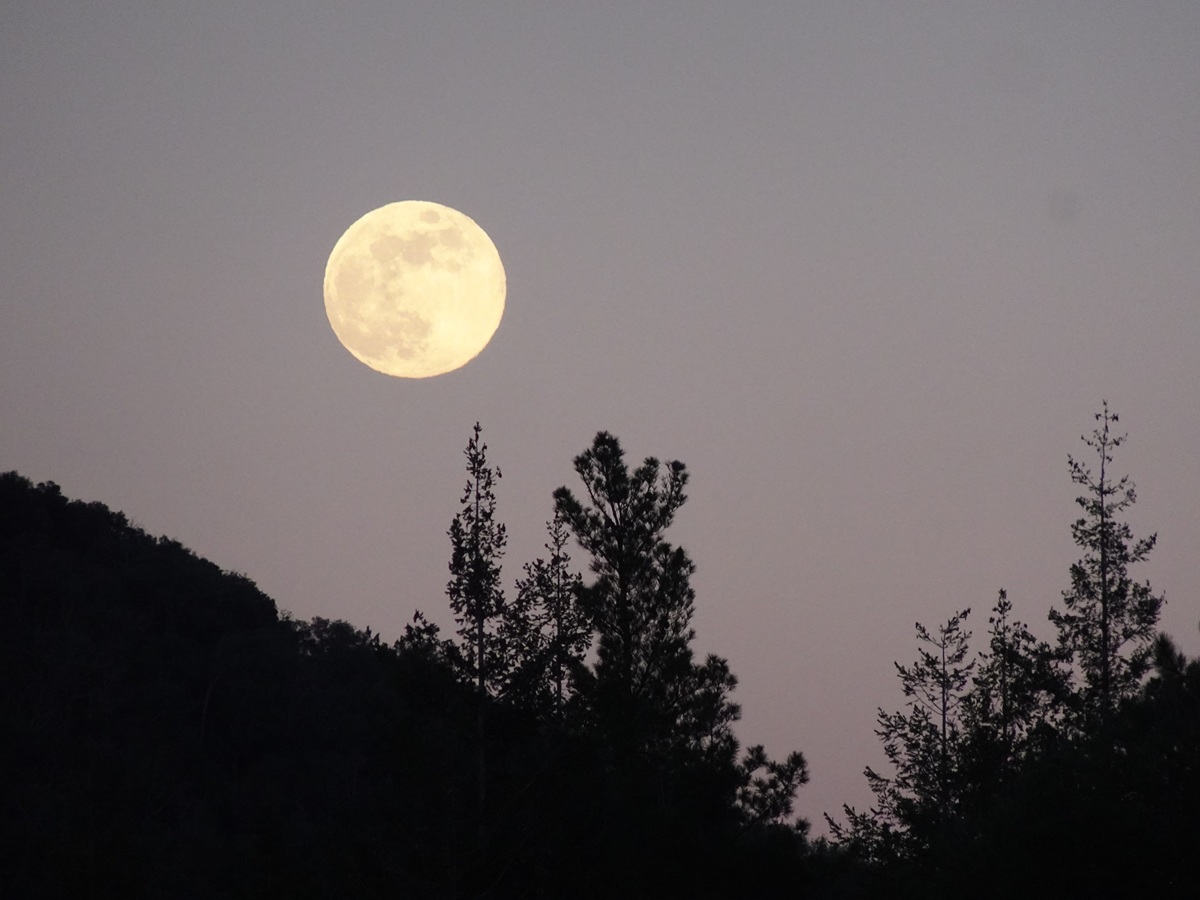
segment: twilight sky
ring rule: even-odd
[[[1159,531],[1159,547],[1141,574],[1169,599],[1162,624],[1191,653],[1200,652],[1200,10],[1195,0],[1039,2],[480,3],[78,3],[8,0],[0,23],[0,466],[125,511],[137,523],[249,577],[296,616],[342,618],[394,640],[418,607],[446,627],[447,531],[465,479],[461,452],[477,419],[502,474],[498,503],[510,533],[507,581],[540,552],[555,486],[577,486],[570,462],[601,428],[617,434],[631,457],[681,458],[692,472],[690,498],[670,535],[696,559],[698,651],[724,654],[741,681],[742,741],[806,753],[813,775],[797,807],[808,818],[870,800],[860,770],[883,759],[872,732],[876,707],[901,704],[892,662],[914,657],[913,621],[934,625],[967,605],[978,638],[1000,587],[1038,634],[1051,636],[1045,613],[1068,584],[1075,494],[1065,463],[1106,397],[1131,435],[1116,464],[1139,484],[1134,532]],[[432,199],[471,215],[496,242],[508,274],[508,310],[490,346],[466,368],[428,381],[403,381],[372,372],[338,344],[321,300],[325,259],[344,230],[367,210],[400,199]]]

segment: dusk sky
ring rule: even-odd
[[[902,705],[892,662],[914,658],[914,621],[934,626],[968,605],[978,645],[1000,587],[1039,636],[1053,636],[1045,615],[1069,584],[1075,495],[1066,466],[1105,398],[1130,436],[1115,465],[1138,483],[1134,533],[1159,532],[1158,548],[1138,575],[1168,597],[1161,626],[1191,655],[1200,649],[1200,2],[1149,2],[373,3],[77,3],[6,0],[0,19],[0,467],[123,511],[137,524],[248,576],[294,616],[341,618],[395,640],[417,608],[452,632],[446,592],[449,528],[466,478],[462,451],[477,419],[497,465],[499,514],[508,527],[507,584],[541,551],[554,487],[578,487],[571,461],[601,428],[617,434],[633,463],[648,455],[687,463],[691,497],[669,535],[695,558],[697,651],[723,654],[740,680],[741,742],[806,753],[813,777],[796,808],[822,831],[821,813],[871,801],[861,770],[884,760],[873,731],[876,708]],[[372,208],[403,199],[435,200],[470,215],[496,243],[508,277],[507,311],[490,345],[465,368],[429,380],[400,380],[368,369],[340,345],[326,317],[321,284],[330,250],[349,225]]]

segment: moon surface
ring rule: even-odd
[[[335,244],[326,267],[324,283],[325,308],[331,325],[340,342],[360,361],[381,373],[404,378],[422,378],[443,374],[463,366],[482,351],[498,328],[505,306],[506,278],[499,254],[489,237],[471,218],[451,208],[429,201],[404,201],[381,206],[355,221]]]

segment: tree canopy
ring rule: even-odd
[[[810,840],[794,799],[811,774],[801,752],[773,760],[761,745],[739,746],[734,674],[727,659],[694,653],[695,563],[669,532],[686,501],[687,469],[681,461],[628,463],[618,438],[602,430],[574,461],[580,485],[554,490],[543,557],[524,563],[510,590],[501,578],[506,536],[495,491],[499,476],[476,424],[465,448],[467,481],[449,528],[447,603],[457,629],[449,639],[420,611],[391,645],[370,629],[323,618],[298,622],[242,574],[223,570],[169,538],[151,536],[101,504],[70,500],[51,482],[35,485],[14,472],[0,475],[0,836],[8,853],[0,874],[2,896],[537,898],[1192,896],[1200,847],[1200,666],[1156,628],[1163,598],[1134,576],[1155,538],[1135,539],[1123,517],[1136,498],[1129,478],[1113,478],[1117,417],[1104,405],[1086,442],[1095,464],[1068,459],[1083,515],[1070,528],[1082,555],[1049,619],[1058,641],[1039,640],[1001,589],[976,645],[960,604],[938,627],[915,624],[916,660],[896,665],[900,709],[879,708],[876,723],[887,767],[865,771],[876,802],[829,819],[830,837]]]

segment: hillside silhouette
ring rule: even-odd
[[[1135,538],[1122,516],[1135,497],[1130,479],[1111,476],[1117,418],[1105,406],[1087,446],[1101,464],[1069,460],[1082,514],[1071,529],[1081,554],[1060,603],[1048,611],[1058,642],[1035,640],[1003,590],[974,644],[970,609],[958,610],[941,627],[916,626],[917,660],[897,667],[904,707],[877,717],[888,770],[866,772],[876,803],[827,817],[832,838],[810,840],[792,802],[810,775],[800,752],[777,761],[734,737],[736,678],[722,657],[694,655],[692,561],[667,535],[689,480],[682,462],[627,464],[618,439],[603,431],[574,462],[584,491],[556,490],[544,557],[525,564],[510,597],[500,579],[506,539],[492,488],[498,477],[477,424],[464,452],[468,481],[450,528],[447,597],[458,631],[447,638],[420,613],[393,644],[343,621],[293,619],[243,575],[223,570],[171,539],[151,536],[102,504],[70,500],[51,482],[35,485],[15,472],[0,475],[0,677],[0,896],[10,897],[817,898],[1194,896],[1200,836],[1200,667],[1156,629],[1163,598],[1135,576],[1155,537]],[[585,553],[587,577],[569,557],[573,547]]]
[[[0,478],[0,595],[5,626],[0,632],[4,729],[3,764],[7,896],[261,896],[293,891],[296,896],[370,895],[399,882],[407,836],[429,829],[425,814],[439,769],[429,740],[414,740],[456,697],[455,683],[445,672],[389,651],[372,635],[337,621],[293,622],[248,579],[203,560],[173,540],[152,537],[101,504],[68,501],[52,482],[37,486],[11,472]]]
[[[34,485],[14,472],[0,475],[0,715],[3,719],[0,766],[5,897],[300,897],[639,896],[717,896],[797,873],[800,844],[792,829],[747,829],[724,801],[737,786],[706,786],[706,772],[677,759],[675,802],[648,795],[670,786],[659,774],[628,766],[617,772],[601,738],[546,726],[533,711],[489,700],[489,829],[481,845],[476,822],[474,760],[478,696],[456,670],[441,642],[416,628],[393,646],[342,621],[294,621],[243,575],[227,572],[170,539],[151,536],[102,504],[68,500],[54,483]]]

